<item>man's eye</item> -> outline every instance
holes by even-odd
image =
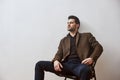
[[[73,22],[70,22],[70,24],[73,24]]]

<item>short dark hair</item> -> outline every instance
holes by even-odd
[[[74,19],[76,24],[79,24],[80,26],[80,22],[79,18],[73,15],[68,16],[68,19]]]

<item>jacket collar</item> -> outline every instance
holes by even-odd
[[[80,37],[80,33],[78,31],[76,34],[76,47],[77,45]],[[68,39],[70,36],[69,32],[67,35]],[[69,42],[70,44],[70,39]]]
[[[81,33],[77,32],[76,37],[76,45],[77,47],[78,42],[80,38],[80,34]]]

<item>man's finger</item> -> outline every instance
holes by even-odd
[[[87,60],[86,59],[81,62],[84,63],[87,61]]]
[[[63,68],[62,64],[60,64],[60,68]]]

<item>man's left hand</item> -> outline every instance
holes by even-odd
[[[91,58],[87,58],[83,60],[82,63],[83,64],[91,65],[93,63],[93,59]]]

